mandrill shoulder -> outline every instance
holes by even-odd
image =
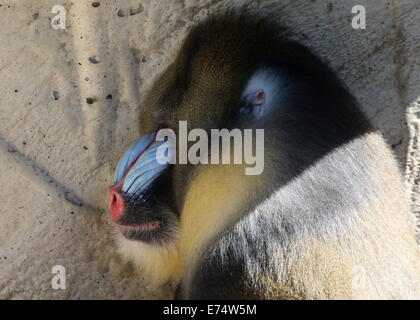
[[[243,216],[241,220],[208,246],[202,259],[203,263],[197,270],[189,285],[190,298],[224,298],[302,299],[410,299],[419,297],[420,272],[418,262],[420,257],[407,198],[399,170],[392,154],[379,132],[370,132],[334,150],[305,171],[296,179],[279,188]],[[361,276],[362,285],[355,284]],[[228,289],[220,290],[224,285]]]

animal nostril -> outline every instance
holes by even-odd
[[[109,208],[111,215],[113,221],[117,223],[121,216],[122,216],[124,209],[124,200],[120,193],[117,191],[112,187],[110,187],[108,192],[109,204]]]

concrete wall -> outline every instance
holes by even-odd
[[[170,290],[155,292],[145,285],[141,275],[136,275],[131,265],[123,265],[115,253],[113,230],[106,208],[106,188],[111,182],[113,170],[120,155],[137,136],[136,117],[141,100],[154,77],[167,65],[188,29],[196,22],[204,18],[215,8],[223,9],[249,3],[254,11],[289,26],[295,38],[308,45],[334,68],[363,106],[363,111],[382,132],[395,151],[406,179],[415,214],[420,215],[419,178],[420,57],[420,0],[374,1],[360,0],[263,1],[137,0],[98,1],[100,7],[93,7],[91,1],[0,0],[0,298],[22,299],[157,298],[168,297]],[[354,31],[351,26],[351,7],[356,4],[364,5],[367,13],[367,29]],[[51,28],[52,7],[61,3],[67,10],[67,27],[64,31]],[[66,290],[52,290],[51,284],[53,265],[64,265],[67,273]],[[96,100],[93,104],[86,103],[87,97]]]

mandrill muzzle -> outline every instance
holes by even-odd
[[[109,206],[112,218],[115,223],[119,223],[128,206],[137,205],[148,201],[147,197],[148,191],[157,177],[169,166],[157,158],[159,157],[158,148],[166,141],[156,141],[156,133],[152,133],[142,137],[133,143],[123,155],[119,162],[115,172],[114,185],[110,186],[108,190]]]

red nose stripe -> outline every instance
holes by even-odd
[[[121,186],[120,184],[116,184],[116,185],[109,187],[108,191],[109,207],[111,214],[112,219],[115,223],[119,220],[123,213],[124,209],[124,201],[120,193]]]

